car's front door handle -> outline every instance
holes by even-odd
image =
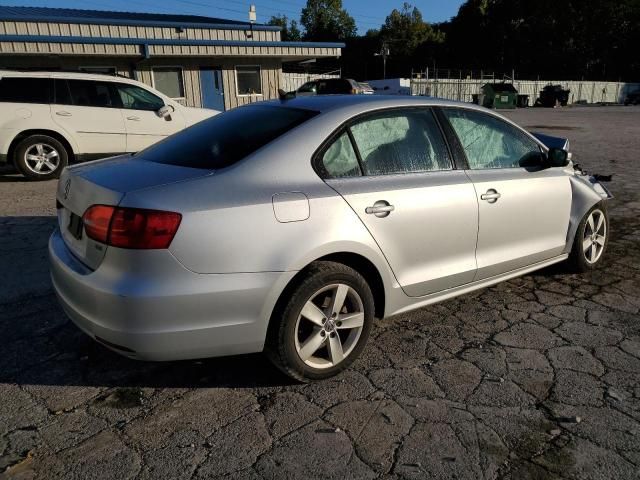
[[[486,193],[481,195],[481,199],[486,201],[489,203],[495,203],[501,196],[500,192],[499,194],[495,189],[489,189]]]
[[[373,206],[366,207],[365,212],[368,214],[374,214],[376,217],[381,218],[387,217],[391,212],[395,210],[394,206],[389,204],[387,201],[382,200],[375,202]]]
[[[136,116],[130,116],[126,117],[128,119],[126,120],[135,121],[139,121],[141,120],[140,117]]]
[[[56,111],[56,115],[61,116],[68,117],[73,115],[70,112],[66,111]]]

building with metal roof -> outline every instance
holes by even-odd
[[[75,70],[122,75],[142,81],[189,106],[226,109],[254,101],[277,97],[283,62],[328,57],[339,57],[344,43],[282,42],[279,27],[202,16],[84,10],[60,8],[0,6],[0,68],[34,70]]]

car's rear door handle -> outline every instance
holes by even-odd
[[[389,204],[387,201],[382,200],[375,202],[373,206],[366,207],[365,212],[368,214],[373,214],[379,218],[383,218],[389,215],[392,211],[396,210],[394,206]]]
[[[139,121],[141,120],[140,117],[136,116],[130,116],[126,117],[127,119],[128,120],[135,121]]]
[[[499,194],[495,189],[488,189],[486,193],[481,195],[481,199],[486,201],[489,203],[495,203],[501,196],[500,192]]]
[[[66,111],[56,111],[56,115],[61,116],[63,116],[68,117],[73,115],[70,112]]]

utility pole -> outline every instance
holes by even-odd
[[[390,50],[388,44],[384,41],[382,45],[381,52],[379,53],[375,53],[374,56],[381,56],[383,59],[383,79],[386,79],[386,65],[387,57],[390,56]]]

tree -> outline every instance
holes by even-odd
[[[343,40],[355,37],[357,31],[355,21],[342,6],[342,0],[307,0],[306,6],[302,9],[301,18],[301,23],[305,29],[305,40],[328,41]]]
[[[298,26],[298,22],[293,19],[289,21],[288,17],[285,15],[273,15],[267,23],[268,25],[277,26],[281,28],[281,41],[297,41],[301,40],[302,36]]]
[[[444,35],[440,32],[433,29],[428,23],[424,22],[422,15],[418,8],[414,7],[410,4],[405,2],[401,10],[394,9],[386,18],[385,22],[381,29],[381,35],[384,42],[392,46],[393,54],[406,57],[412,56],[418,47],[426,42],[432,42],[441,43],[444,39]]]

